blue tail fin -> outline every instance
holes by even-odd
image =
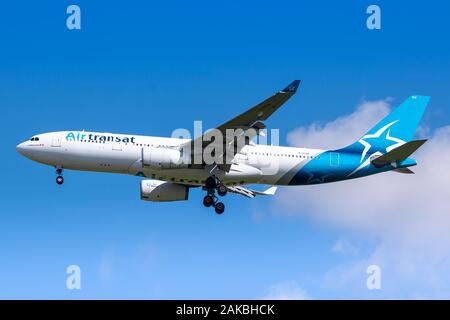
[[[404,101],[400,106],[395,109],[357,141],[349,146],[339,150],[341,152],[352,152],[361,153],[361,162],[367,156],[378,151],[383,154],[407,142],[412,140],[430,98],[429,96],[411,96]]]

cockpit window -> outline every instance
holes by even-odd
[[[39,138],[37,137],[33,137],[29,140],[32,141],[39,141]]]

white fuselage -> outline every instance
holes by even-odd
[[[183,139],[91,132],[76,131],[64,131],[40,134],[18,145],[17,150],[25,156],[37,162],[60,168],[75,170],[105,172],[138,175],[160,180],[192,185],[203,185],[206,178],[210,175],[211,167],[202,168],[183,167],[179,168],[156,168],[143,166],[143,154],[146,149],[156,150],[152,148],[177,148],[189,140]],[[222,174],[221,181],[228,185],[243,185],[253,183],[281,185],[287,184],[294,173],[312,159],[319,156],[324,150],[261,145],[247,145],[234,157],[230,171]]]

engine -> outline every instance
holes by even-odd
[[[142,180],[140,188],[140,195],[142,200],[147,201],[159,202],[168,201],[179,201],[188,199],[189,189],[187,186],[179,184],[157,180]]]
[[[153,169],[162,169],[179,168],[187,166],[183,164],[181,152],[178,150],[159,147],[161,148],[150,147],[152,148],[142,148],[142,163],[144,167],[149,167]]]

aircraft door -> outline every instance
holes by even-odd
[[[339,166],[339,163],[340,157],[339,153],[335,152],[331,152],[329,153],[330,157],[330,166],[335,167]]]
[[[52,140],[51,146],[54,147],[61,147],[61,138],[59,137],[54,137]]]
[[[122,151],[122,144],[119,142],[115,143],[113,143],[112,148],[112,150],[118,151]]]

